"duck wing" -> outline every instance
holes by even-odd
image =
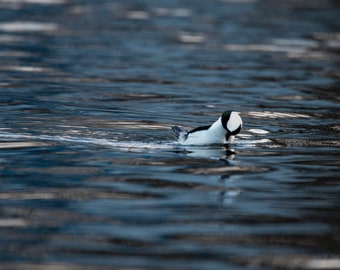
[[[192,133],[199,131],[208,130],[211,126],[212,125],[208,125],[206,126],[201,126],[193,129],[188,132],[189,133],[187,134]]]

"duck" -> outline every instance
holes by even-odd
[[[223,144],[227,144],[234,143],[234,138],[241,130],[243,123],[242,119],[236,111],[229,110],[223,112],[220,116],[213,124],[204,126],[200,126],[188,131],[180,126],[175,125],[171,127],[173,134],[177,140],[181,145],[202,145]]]

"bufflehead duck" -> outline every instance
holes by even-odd
[[[179,143],[186,145],[199,145],[220,144],[233,143],[235,135],[239,133],[242,127],[242,120],[238,113],[234,111],[226,111],[211,125],[198,127],[189,131],[186,130],[181,127],[177,126],[171,126],[172,130]]]

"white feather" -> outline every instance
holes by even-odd
[[[203,130],[191,133],[188,134],[187,139],[181,144],[190,145],[197,145],[218,144],[223,144],[227,142],[226,139],[226,135],[227,131],[223,128],[221,121],[221,117],[216,121],[215,121],[209,129],[205,130]]]
[[[239,128],[240,124],[242,127],[242,120],[238,113],[234,112],[231,112],[231,114],[228,122],[227,123],[227,127],[230,132],[232,132]]]

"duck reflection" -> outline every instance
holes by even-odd
[[[225,162],[231,161],[235,158],[235,154],[236,154],[235,150],[228,147],[230,146],[226,145],[224,146],[189,146],[185,147],[185,152],[186,152],[188,156],[192,157],[201,158],[205,158],[218,160],[222,160],[227,161]]]
[[[223,186],[222,190],[218,192],[217,196],[217,201],[222,204],[225,205],[230,205],[235,202],[234,201],[237,196],[241,193],[241,189],[237,187],[237,181],[241,180],[242,179],[242,175],[222,175],[224,176],[220,176],[220,178],[218,181],[221,186]]]
[[[235,160],[236,154],[235,149],[230,148],[229,145],[220,146],[219,144],[214,146],[191,146],[185,147],[185,152],[187,156],[198,158],[204,158],[219,161],[213,164],[207,164],[188,168],[184,171],[192,173],[204,175],[215,174],[216,178],[217,189],[212,192],[213,200],[218,202],[220,204],[227,206],[232,204],[237,196],[241,193],[241,189],[237,186],[237,182],[242,179],[243,175],[241,174],[245,168],[239,165],[239,160]]]

